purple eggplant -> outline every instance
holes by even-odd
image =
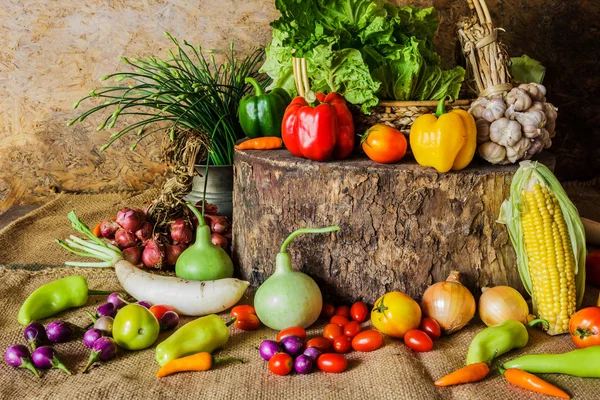
[[[276,353],[281,352],[281,347],[279,343],[273,340],[263,340],[260,345],[259,349],[260,355],[265,361],[269,361]]]
[[[42,324],[38,322],[31,322],[24,330],[24,336],[27,341],[34,351],[38,346],[42,344],[47,337],[46,334],[46,330]]]
[[[34,366],[40,369],[49,369],[54,368],[59,369],[71,376],[71,373],[58,357],[56,353],[55,349],[50,346],[41,346],[32,353],[32,359]]]
[[[39,377],[39,374],[32,362],[30,353],[26,346],[22,345],[15,345],[8,347],[5,353],[5,361],[10,365],[14,367],[25,368],[31,371],[35,376]]]
[[[97,317],[86,311],[86,315],[92,320],[93,324],[93,328],[100,330],[104,336],[112,336],[112,328],[114,320],[112,317],[106,316]]]
[[[311,372],[313,367],[313,361],[309,356],[305,355],[300,355],[295,359],[294,364],[294,369],[297,373],[302,374],[307,374]]]
[[[117,311],[119,310],[126,305],[126,303],[123,298],[123,295],[120,293],[112,293],[108,296],[107,301],[107,303],[112,303],[115,307]]]
[[[280,342],[283,349],[288,355],[295,356],[301,354],[304,347],[304,343],[298,336],[292,335],[291,336],[287,336],[283,338]]]
[[[313,362],[316,362],[319,357],[322,353],[318,348],[314,347],[309,347],[304,350],[303,355],[307,356],[311,358]]]
[[[96,313],[98,317],[108,316],[109,317],[113,318],[115,317],[117,313],[117,309],[115,305],[112,303],[108,302],[99,306]]]
[[[138,304],[148,309],[152,306],[149,302],[145,301],[140,301],[136,304]]]
[[[47,337],[50,342],[55,343],[61,343],[66,342],[71,339],[74,331],[72,326],[68,323],[64,321],[58,320],[54,321],[47,325],[46,330]]]
[[[96,340],[103,336],[103,332],[100,330],[95,328],[91,328],[93,329],[90,329],[84,334],[83,339],[84,345],[89,348],[92,348]]]
[[[106,337],[101,337],[94,343],[90,355],[88,362],[86,366],[82,372],[85,373],[95,362],[100,361],[107,361],[113,358],[116,353],[118,348],[116,342],[112,338]]]
[[[179,321],[179,317],[177,313],[173,311],[166,311],[161,318],[160,323],[161,330],[170,330],[174,328],[178,325]]]

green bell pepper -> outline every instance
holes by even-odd
[[[255,138],[263,136],[274,136],[281,137],[281,126],[285,110],[291,101],[289,94],[284,89],[276,88],[266,94],[259,83],[251,77],[248,77],[244,80],[254,86],[255,91],[255,95],[248,94],[241,100],[238,113],[241,126],[245,134],[250,138]]]
[[[236,321],[233,319],[226,324],[219,316],[213,314],[196,319],[188,323],[176,331],[164,341],[157,346],[156,351],[156,360],[161,367],[170,361],[193,354],[203,352],[211,352],[227,343],[229,338],[229,331],[228,326]]]
[[[505,363],[502,368],[517,368],[532,373],[551,373],[566,374],[579,377],[600,378],[600,346],[592,346],[585,348],[576,350],[561,354],[536,354],[523,356]]]
[[[500,324],[486,328],[477,334],[473,339],[469,347],[466,362],[467,365],[481,362],[488,362],[493,358],[506,353],[513,349],[521,348],[527,345],[529,337],[526,327],[523,323],[510,319]],[[535,319],[526,325],[530,327],[538,323],[543,323],[547,328],[548,322],[541,319]]]

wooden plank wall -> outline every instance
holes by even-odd
[[[272,0],[202,0],[198,1],[176,0],[3,0],[0,5],[0,212],[11,205],[41,202],[57,191],[93,192],[104,191],[135,191],[158,184],[165,167],[160,163],[160,139],[149,140],[132,152],[128,150],[129,143],[118,143],[101,154],[98,148],[107,141],[110,132],[95,132],[100,119],[95,117],[67,128],[65,123],[76,115],[71,105],[99,84],[100,77],[125,67],[120,61],[121,56],[164,56],[171,46],[161,32],[169,31],[176,37],[209,48],[225,48],[232,39],[240,51],[247,51],[257,45],[265,45],[270,37],[269,22],[278,16]],[[559,158],[558,171],[564,179],[591,178],[598,169],[599,79],[599,34],[600,0],[563,1],[557,0],[489,0],[488,4],[498,25],[506,29],[505,40],[513,55],[527,54],[540,60],[548,67],[549,98],[559,106],[559,139],[555,148]],[[423,0],[403,3],[438,7],[442,21],[437,45],[447,65],[454,62],[455,47],[454,22],[466,10],[465,1]]]

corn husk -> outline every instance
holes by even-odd
[[[533,293],[528,264],[528,259],[523,236],[521,214],[525,206],[521,197],[522,191],[538,183],[552,191],[558,200],[569,234],[575,262],[574,270],[577,298],[577,309],[581,305],[585,288],[585,265],[586,253],[584,228],[578,212],[559,182],[552,172],[544,165],[537,162],[523,161],[514,176],[511,185],[509,199],[502,204],[498,222],[506,225],[517,256],[518,267],[521,279],[525,288],[532,298],[534,311],[537,309]]]

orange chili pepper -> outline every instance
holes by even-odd
[[[98,237],[98,238],[102,237],[101,234],[101,229],[102,221],[101,221],[94,227],[93,232],[94,236]]]
[[[480,381],[486,377],[490,370],[488,364],[480,361],[479,363],[470,364],[451,373],[433,382],[437,386],[447,386]]]
[[[210,369],[214,365],[221,362],[233,360],[234,361],[238,361],[243,363],[243,361],[239,359],[231,357],[213,357],[209,352],[202,352],[170,361],[159,369],[155,377],[164,377],[178,372],[199,371],[205,371]]]
[[[281,138],[277,137],[258,137],[260,138],[249,139],[235,146],[234,145],[235,149],[242,150],[263,150],[278,149],[282,147],[283,142]]]
[[[565,399],[570,399],[571,397],[566,393],[557,387],[528,372],[515,368],[510,368],[505,370],[500,369],[500,371],[508,382],[519,387],[535,392]]]

